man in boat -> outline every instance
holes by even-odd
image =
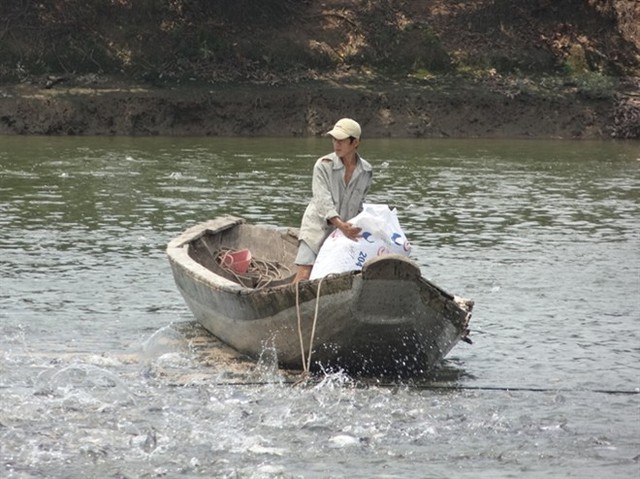
[[[338,121],[327,135],[331,136],[334,152],[318,159],[314,166],[312,184],[312,199],[304,212],[299,235],[299,248],[295,263],[298,267],[295,281],[308,280],[320,248],[325,239],[337,228],[347,237],[356,241],[362,230],[348,222],[363,210],[363,202],[372,182],[372,166],[358,154],[357,150],[360,143],[361,129],[357,122],[346,117]]]

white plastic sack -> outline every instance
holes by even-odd
[[[411,247],[398,221],[396,209],[390,210],[387,205],[369,204],[363,204],[363,211],[348,222],[362,229],[360,238],[356,241],[349,239],[340,231],[336,229],[324,242],[320,250],[311,273],[310,279],[315,279],[323,277],[329,274],[360,270],[366,261],[380,255],[389,254],[399,254],[409,256]]]

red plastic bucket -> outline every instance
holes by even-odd
[[[243,250],[229,251],[223,255],[221,262],[223,266],[237,273],[242,274],[247,272],[252,257],[250,251],[247,249],[241,249]]]

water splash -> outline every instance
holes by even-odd
[[[59,398],[62,406],[68,409],[93,409],[100,410],[114,405],[135,404],[136,396],[122,379],[107,369],[84,363],[73,363],[67,366],[45,370],[38,375],[34,394],[38,396],[45,396],[51,398]]]

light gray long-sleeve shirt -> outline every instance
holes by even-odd
[[[332,218],[338,216],[344,221],[348,221],[358,214],[362,209],[363,202],[370,187],[373,173],[371,165],[358,155],[356,167],[348,186],[344,180],[345,168],[341,159],[333,153],[317,160],[314,166],[312,184],[313,197],[305,211],[300,228],[299,239],[305,241],[312,250],[317,254],[324,240],[334,230],[334,226],[327,221]]]

